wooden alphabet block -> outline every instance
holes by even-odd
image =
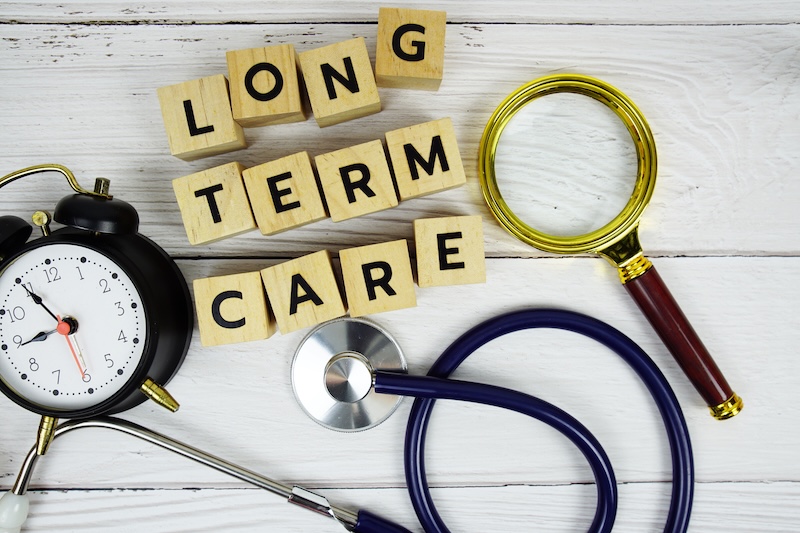
[[[345,315],[346,309],[332,267],[329,252],[324,250],[269,267],[260,272],[272,306],[280,330],[283,334]]]
[[[248,196],[253,200],[252,207],[259,228],[264,235],[270,235],[322,219],[327,217],[321,194],[308,152],[302,152],[244,170],[243,176]]]
[[[375,313],[412,307],[416,307],[416,295],[408,248],[406,240],[400,240],[391,242],[340,250],[340,256],[346,294],[351,316],[355,317]]]
[[[400,201],[460,186],[467,182],[452,122],[448,117],[439,120],[428,122],[392,131],[386,133],[387,148],[392,162]]]
[[[241,149],[247,146],[241,126],[235,122],[232,115],[227,80],[224,75],[220,74],[161,88],[157,90],[171,154],[184,160],[188,161]]]
[[[379,112],[381,105],[370,60],[364,39],[360,37],[300,53],[299,59],[313,113],[320,127],[325,127]]]
[[[383,145],[380,140],[373,141],[317,156],[315,160],[320,181],[332,220],[336,222],[393,207],[399,205]]]
[[[412,89],[438,90],[443,77],[444,55],[446,25],[446,13],[442,11],[433,11],[382,7],[379,11],[376,57],[376,77],[378,86]]]
[[[485,257],[481,215],[420,219],[414,220],[414,227],[418,277],[418,286],[423,287],[463,284],[484,283],[486,279]]]
[[[173,187],[189,241],[193,245],[208,243],[255,229],[255,224],[242,178],[243,165],[234,162],[172,180]]]
[[[302,121],[306,119],[302,104],[301,92],[294,46],[290,44],[233,51],[226,52],[230,85],[230,93],[233,118],[243,127],[253,127]]]
[[[214,277],[194,280],[193,285],[201,342],[203,346],[212,346],[265,339],[271,336],[276,330],[274,321],[269,310],[259,271],[240,274]]]

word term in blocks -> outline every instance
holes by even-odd
[[[319,126],[324,127],[376,113],[382,109],[373,71],[364,39],[359,37],[300,53],[299,60],[313,114]]]
[[[187,161],[246,148],[247,144],[241,127],[234,119],[232,114],[227,80],[224,75],[220,74],[170,86],[162,87],[157,90],[171,154]]]
[[[201,342],[203,346],[212,346],[258,340],[269,338],[276,330],[275,323],[269,311],[263,284],[259,271],[200,279],[194,280],[193,284]]]
[[[329,253],[326,249],[261,270],[261,275],[280,330],[284,334],[342,316],[347,312],[333,270]]]
[[[233,117],[243,127],[251,127],[304,121],[306,117],[302,104],[298,66],[294,46],[290,44],[231,51],[226,53],[230,83],[230,94]]]
[[[446,25],[446,13],[442,11],[434,11],[383,7],[379,10],[376,58],[376,77],[378,86],[412,89],[438,90],[443,77],[444,55]]]
[[[326,218],[327,214],[308,152],[301,152],[244,170],[243,177],[254,215],[259,228],[264,235],[270,235]]]
[[[481,215],[418,219],[414,221],[414,229],[417,264],[418,286],[423,287],[464,284],[481,283],[486,282],[485,256]]]
[[[416,306],[416,294],[408,248],[406,240],[389,242],[340,250],[340,256],[342,272],[350,315],[354,317]]]

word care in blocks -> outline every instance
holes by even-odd
[[[246,169],[241,164],[234,162],[173,180],[173,186],[189,241],[194,245],[209,243],[258,228],[265,235],[271,235],[329,217],[336,222],[394,207],[401,201],[464,185],[466,179],[453,126],[449,117],[392,131],[385,133],[386,147],[378,140],[319,155],[312,161],[308,152],[302,152]]]
[[[322,250],[254,272],[198,279],[193,284],[201,343],[209,346],[267,339],[279,328],[284,334],[342,316],[349,311],[354,317],[416,306],[416,292],[408,246],[406,239],[340,250],[339,254],[344,292],[337,282],[329,252]],[[419,219],[414,222],[418,285],[424,287],[485,282],[486,276],[481,216],[472,216]]]
[[[289,44],[232,51],[227,51],[228,78],[220,74],[159,88],[158,95],[171,153],[187,161],[240,149],[247,146],[242,128],[302,121],[306,119],[303,94],[304,88],[318,126],[325,127],[379,112],[382,108],[377,86],[437,90],[443,77],[446,12],[381,7],[379,14],[375,73],[372,68],[364,37],[359,37],[299,53]]]

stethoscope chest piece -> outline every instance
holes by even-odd
[[[297,348],[292,365],[292,382],[295,395],[303,410],[314,420],[325,427],[340,431],[362,431],[378,425],[391,415],[403,397],[376,393],[373,388],[374,372],[380,370],[406,373],[407,367],[402,351],[394,338],[378,325],[366,320],[354,318],[341,318],[317,326],[303,340]]]

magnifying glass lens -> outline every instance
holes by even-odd
[[[499,138],[494,165],[498,189],[510,209],[522,222],[543,233],[563,237],[587,234],[606,225],[624,209],[632,195],[637,174],[637,154],[630,134],[625,125],[611,109],[592,98],[572,93],[560,93],[530,101],[511,118]]]

